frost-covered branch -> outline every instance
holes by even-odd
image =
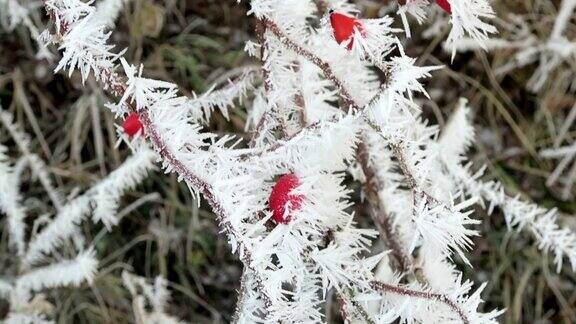
[[[200,96],[193,94],[193,98],[189,100],[186,107],[197,120],[204,120],[206,123],[210,118],[211,112],[218,108],[224,117],[228,119],[229,115],[228,109],[234,106],[236,100],[242,101],[249,91],[253,90],[256,76],[255,75],[255,71],[251,69],[248,69],[233,82],[228,80],[229,84],[222,88],[217,90],[213,89],[218,85],[216,84]]]
[[[373,95],[374,99],[368,100],[368,105],[364,106],[352,97],[344,81],[334,74],[329,64],[319,57],[307,50],[284,34],[275,23],[268,20],[266,23],[268,27],[281,41],[287,48],[306,58],[321,69],[325,76],[335,84],[339,91],[340,95],[349,106],[354,110],[363,112],[370,109],[370,104],[377,105],[387,98],[381,98],[383,92],[393,93],[394,90],[401,92],[414,88],[414,91],[423,91],[423,89],[417,86],[399,86],[398,84],[408,83],[410,85],[411,80],[406,78],[404,69],[395,70],[395,66],[391,66],[391,72],[390,79],[385,90],[381,90],[379,94]],[[390,141],[390,147],[395,154],[399,165],[409,185],[415,194],[423,197],[428,205],[443,209],[449,213],[458,212],[452,205],[442,202],[422,188],[419,182],[416,178],[416,173],[413,166],[409,164],[408,152],[401,141]],[[462,238],[452,237],[454,248],[462,257],[461,247],[466,247],[469,243],[468,239],[463,238],[467,235],[475,235],[474,231],[464,231]],[[377,125],[366,118],[368,124],[387,139],[390,138],[382,127]],[[430,68],[423,68],[425,72],[420,75],[416,74],[410,77],[415,79],[425,75]],[[398,64],[404,64],[403,60],[399,60]],[[461,205],[461,208],[467,206],[469,203]],[[420,208],[425,207],[425,205],[420,205]],[[475,223],[471,221],[470,224]]]
[[[107,177],[80,196],[68,201],[56,210],[56,215],[50,220],[50,212],[36,219],[32,227],[30,240],[26,241],[28,232],[25,220],[26,210],[21,206],[22,196],[19,190],[21,179],[22,168],[28,166],[34,175],[38,173],[38,168],[34,168],[34,164],[44,166],[40,159],[30,162],[30,156],[34,156],[29,147],[30,141],[27,136],[13,120],[12,115],[5,111],[0,111],[0,120],[22,153],[22,157],[16,165],[10,163],[4,146],[0,145],[0,173],[2,177],[0,184],[0,212],[5,213],[10,242],[15,246],[19,260],[7,268],[6,279],[0,279],[0,297],[7,299],[10,304],[10,312],[7,317],[8,322],[44,323],[52,311],[52,306],[45,298],[43,291],[53,288],[68,286],[77,286],[86,282],[91,284],[97,270],[97,261],[94,249],[85,246],[86,239],[78,225],[94,211],[94,222],[101,220],[108,226],[115,225],[119,198],[126,192],[144,179],[157,157],[154,151],[136,140],[132,143],[135,150],[134,155]],[[71,254],[76,256],[68,259],[64,257]],[[8,277],[8,273],[18,274]],[[59,191],[50,186],[50,190]]]
[[[18,256],[24,254],[25,244],[25,223],[26,211],[22,204],[22,197],[19,190],[19,179],[14,173],[14,167],[9,163],[8,158],[5,154],[7,148],[1,145],[0,146],[0,177],[3,181],[0,181],[0,211],[7,216],[7,222],[11,243],[16,248]]]
[[[153,284],[149,284],[145,278],[138,277],[125,271],[122,274],[122,281],[124,285],[128,290],[132,296],[132,306],[136,323],[142,324],[149,323],[163,323],[170,324],[185,323],[174,317],[165,312],[166,305],[168,302],[169,293],[167,289],[165,279],[158,277],[155,279]],[[151,312],[149,309],[148,305],[151,305]]]
[[[462,322],[467,324],[471,323],[465,312],[458,303],[452,300],[448,297],[444,295],[440,294],[414,290],[396,286],[387,284],[382,282],[373,281],[371,284],[376,289],[385,292],[406,296],[417,298],[425,299],[435,301],[445,304],[453,310],[460,318]]]
[[[361,167],[363,173],[366,178],[365,184],[365,188],[371,207],[369,212],[380,231],[382,237],[391,250],[391,253],[398,264],[398,271],[403,273],[412,271],[413,263],[412,257],[407,252],[403,243],[398,236],[397,230],[394,226],[391,218],[381,200],[379,194],[384,188],[383,182],[380,178],[378,172],[374,167],[367,145],[368,139],[364,138],[362,142],[358,144],[358,161]]]
[[[38,179],[46,191],[56,209],[62,208],[63,199],[55,188],[54,188],[46,166],[42,160],[36,155],[30,152],[29,146],[30,140],[27,134],[23,133],[19,126],[14,123],[14,118],[10,112],[3,110],[0,106],[0,122],[9,133],[17,145],[20,151],[35,175]]]
[[[26,300],[29,293],[34,292],[38,292],[44,289],[70,285],[77,286],[84,282],[91,283],[96,272],[98,262],[95,258],[94,250],[88,250],[81,253],[73,260],[65,261],[44,267],[37,268],[19,277],[15,283],[15,289],[16,293],[21,300]]]
[[[561,4],[553,26],[548,37],[543,39],[538,36],[542,33],[534,33],[532,28],[527,22],[527,17],[515,15],[509,15],[509,21],[501,24],[501,28],[508,31],[508,38],[497,38],[487,41],[485,48],[489,50],[510,49],[516,51],[512,59],[507,60],[505,64],[495,69],[496,75],[502,75],[516,69],[537,63],[538,65],[533,74],[527,83],[527,88],[535,93],[541,91],[551,75],[562,65],[570,63],[576,52],[576,46],[573,40],[566,39],[564,32],[568,25],[569,19],[573,14],[576,4],[574,0],[563,0]],[[453,50],[466,51],[479,47],[472,39],[463,39],[454,45]]]
[[[104,179],[100,181],[89,190],[85,195],[92,197],[94,209],[93,218],[95,222],[102,221],[109,230],[112,226],[117,225],[118,220],[116,217],[119,205],[119,200],[125,192],[133,189],[147,177],[149,171],[154,169],[154,163],[157,159],[157,155],[154,151],[143,145],[136,150],[122,165],[113,171]]]
[[[442,0],[436,1],[447,12],[443,14],[445,19],[440,18],[438,14],[434,17],[442,23],[449,23],[452,25],[445,45],[452,50],[452,59],[456,52],[456,48],[466,36],[470,37],[476,46],[485,48],[491,34],[495,34],[497,30],[489,21],[495,18],[495,14],[488,0]],[[418,24],[422,24],[426,18],[426,8],[431,3],[427,0],[401,0],[399,4],[398,12],[402,19],[407,36],[410,37],[410,28],[408,24],[407,14],[411,15],[417,20]],[[449,15],[449,19],[445,16]]]
[[[472,283],[463,279],[453,260],[456,256],[467,262],[466,252],[472,248],[472,237],[480,234],[471,227],[480,221],[473,219],[471,206],[487,194],[466,190],[463,179],[455,180],[452,166],[464,163],[462,155],[469,140],[469,128],[459,129],[464,134],[439,138],[439,128],[423,121],[415,96],[427,95],[421,80],[440,67],[416,67],[416,60],[406,55],[391,26],[392,18],[364,19],[349,14],[353,6],[335,3],[335,8],[316,30],[308,24],[318,8],[314,2],[299,0],[252,0],[250,12],[258,19],[257,43],[249,42],[246,47],[249,54],[262,60],[263,86],[253,89],[242,82],[192,98],[184,97],[174,84],[145,77],[144,67],[131,65],[109,42],[111,29],[94,17],[94,5],[77,0],[47,0],[46,7],[57,28],[53,39],[65,53],[56,70],[79,71],[83,79],[93,76],[117,101],[109,106],[120,118],[128,115],[142,123],[139,133],[152,144],[166,171],[175,173],[196,196],[202,196],[215,214],[221,230],[244,265],[241,302],[235,317],[238,322],[322,322],[320,307],[331,289],[338,295],[344,316],[350,321],[377,322],[395,321],[494,323],[500,312],[478,313],[481,289],[471,292]],[[386,252],[372,251],[376,231],[358,227],[351,212],[350,189],[343,180],[346,170],[367,184],[365,191],[372,205],[372,213],[398,265],[384,265]],[[207,113],[218,107],[225,116],[234,111],[228,110],[239,96],[245,99],[247,91],[254,92],[254,99],[246,104],[248,111],[247,129],[255,129],[254,140],[244,148],[243,143],[232,136],[214,134],[205,129]],[[493,28],[482,21],[492,14],[486,1],[463,1],[453,4],[453,40],[466,32],[483,41]],[[373,272],[377,264],[391,267],[389,274]],[[385,79],[382,83],[374,72],[373,67],[380,69]],[[114,224],[114,219],[100,218],[107,224]],[[417,271],[423,273],[420,277],[406,274]]]
[[[36,57],[39,59],[53,59],[53,55],[49,49],[46,41],[40,31],[44,28],[36,24],[32,18],[32,13],[36,12],[40,5],[39,1],[28,1],[24,3],[20,0],[0,0],[0,27],[2,27],[9,32],[13,32],[18,25],[22,25],[26,27],[30,33],[30,35],[36,43],[38,47]]]
[[[167,172],[175,172],[179,175],[179,179],[187,182],[191,190],[197,193],[201,193],[218,216],[222,227],[240,248],[241,259],[258,274],[258,270],[253,264],[250,249],[231,224],[225,209],[215,194],[212,186],[199,176],[177,157],[178,153],[166,142],[157,125],[159,120],[153,120],[152,116],[158,118],[167,117],[180,122],[185,122],[185,118],[178,120],[179,115],[166,115],[164,111],[151,109],[151,105],[157,105],[156,99],[151,102],[144,96],[146,91],[153,91],[157,87],[171,90],[167,95],[167,99],[170,103],[168,107],[173,112],[172,105],[188,103],[182,98],[174,98],[175,93],[172,85],[156,81],[136,77],[133,68],[124,63],[129,79],[127,85],[120,79],[117,73],[112,70],[113,62],[118,56],[107,51],[113,47],[104,44],[109,35],[103,32],[104,26],[91,20],[91,7],[86,7],[82,2],[73,1],[75,6],[69,7],[59,7],[58,1],[46,1],[46,8],[59,27],[57,32],[64,34],[62,38],[62,48],[74,50],[69,57],[65,54],[57,70],[61,67],[68,66],[72,69],[78,67],[85,79],[92,70],[97,79],[101,81],[105,89],[109,89],[115,96],[122,97],[120,104],[127,103],[130,108],[134,110],[138,109],[147,136],[163,160],[163,166]],[[87,28],[88,35],[95,35],[88,44],[74,42],[80,36],[75,34],[76,29]],[[193,127],[191,132],[182,132],[177,135],[187,137],[192,134],[198,134],[199,129]],[[104,54],[95,48],[102,44],[107,50]],[[174,124],[167,120],[163,126],[172,128]],[[84,61],[78,61],[74,57],[85,58],[87,55],[91,59]],[[69,27],[71,23],[76,23],[76,28],[69,31]],[[178,144],[188,145],[171,138]],[[264,284],[259,284],[261,288],[265,289]],[[180,112],[188,113],[183,108]],[[131,105],[135,99],[136,105]],[[206,138],[211,137],[208,133]]]
[[[507,195],[501,183],[495,181],[484,182],[479,179],[483,173],[483,169],[472,174],[470,165],[463,166],[459,163],[464,160],[461,155],[473,141],[474,135],[474,130],[470,123],[469,116],[470,110],[465,101],[461,101],[450,124],[443,132],[440,141],[440,149],[445,150],[442,154],[442,160],[450,174],[470,196],[479,197],[487,203],[490,214],[496,206],[503,211],[509,229],[526,230],[533,234],[540,250],[553,252],[557,271],[561,270],[564,256],[569,260],[573,270],[576,269],[576,233],[568,228],[563,228],[558,225],[558,212],[554,209],[549,210],[523,200],[518,196],[514,197]]]

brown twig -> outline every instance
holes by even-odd
[[[397,267],[400,272],[404,273],[412,270],[412,257],[406,253],[402,246],[401,241],[391,223],[390,217],[386,212],[378,193],[383,189],[382,183],[373,167],[371,166],[368,149],[366,144],[366,139],[364,136],[364,140],[358,144],[357,153],[357,159],[360,164],[366,178],[366,182],[364,187],[367,198],[371,206],[369,213],[379,230],[385,242],[391,250],[391,253],[397,263]]]
[[[373,324],[376,324],[371,318],[365,309],[357,301],[353,300],[354,297],[352,292],[349,288],[346,292],[337,294],[338,301],[340,305],[340,312],[342,316],[346,323],[352,322],[352,319],[348,313],[346,309],[346,304],[350,304],[353,308],[354,312],[361,317],[364,321],[364,323]]]
[[[239,156],[240,160],[245,160],[256,157],[259,157],[265,154],[270,153],[285,147],[285,143],[286,143],[301,135],[303,133],[307,131],[315,130],[322,126],[318,121],[314,123],[309,125],[303,128],[282,140],[282,142],[276,142],[261,150],[245,153]]]
[[[453,310],[460,318],[464,324],[469,324],[470,321],[466,313],[456,301],[454,301],[447,296],[442,294],[426,292],[414,290],[392,285],[377,281],[372,281],[371,286],[373,289],[385,292],[416,298],[431,300],[443,303]]]
[[[292,40],[280,29],[280,27],[269,19],[263,18],[263,20],[268,29],[279,39],[284,46],[304,57],[321,69],[326,77],[336,85],[341,95],[341,96],[349,107],[360,108],[356,103],[353,97],[343,82],[337,77],[329,63],[325,62],[319,57]]]
[[[267,55],[267,43],[266,38],[267,26],[263,20],[259,19],[256,22],[255,31],[256,39],[260,46],[260,58],[262,62],[262,71],[264,83],[264,89],[268,94],[272,89],[272,83],[270,79],[270,72],[268,68],[266,59]],[[266,125],[269,121],[268,112],[265,112],[258,123],[257,127],[249,143],[249,147],[254,147],[257,139],[261,136],[261,132],[266,128]],[[277,105],[273,103],[271,113],[275,115],[279,121],[278,127],[284,138],[288,136],[286,122],[282,113]]]
[[[228,219],[226,212],[224,208],[214,194],[212,186],[184,165],[169,148],[167,144],[162,137],[151,119],[148,111],[148,107],[143,107],[137,111],[141,121],[146,131],[145,135],[152,144],[155,150],[170,167],[174,171],[188,183],[193,188],[201,193],[212,209],[225,233],[236,237],[238,244],[246,246],[242,241],[241,237],[235,233],[235,230]],[[102,69],[101,74],[100,82],[105,90],[106,89],[114,96],[121,97],[125,94],[127,87],[123,80],[122,81],[116,73],[109,69]],[[259,275],[254,263],[250,250],[245,248],[241,257],[243,263],[253,271],[257,284],[261,290],[264,302],[267,309],[272,306],[271,298],[265,293],[266,289],[262,279]],[[45,7],[51,20],[56,21],[56,13],[46,5]],[[136,107],[131,103],[132,97],[126,101],[131,111],[136,111]],[[62,31],[67,32],[66,25],[59,28],[62,37]]]
[[[406,178],[409,186],[415,193],[421,195],[426,199],[429,204],[442,205],[447,205],[441,201],[422,189],[415,178],[407,161],[405,152],[403,148],[401,143],[395,143],[390,145],[397,158],[399,166]]]
[[[233,324],[239,323],[242,310],[242,306],[244,305],[247,293],[247,286],[246,288],[247,282],[247,271],[244,267],[241,277],[240,286],[240,290],[239,288],[237,296],[238,295],[235,309],[234,314],[233,314],[231,323],[235,323]]]

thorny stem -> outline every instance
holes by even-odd
[[[264,87],[265,92],[269,92],[271,87],[270,82],[269,74],[269,70],[265,66],[265,49],[266,51],[265,38],[266,27],[261,20],[257,20],[255,30],[256,39],[260,46],[260,58],[262,62],[261,68],[263,77]],[[268,122],[268,113],[264,112],[256,126],[256,128],[253,134],[248,146],[251,148],[255,146],[258,138],[260,137]]]
[[[366,138],[358,144],[357,153],[357,159],[360,164],[366,178],[366,182],[364,187],[368,200],[371,205],[369,213],[375,223],[388,246],[392,251],[392,255],[396,261],[399,271],[403,273],[412,270],[412,257],[406,254],[403,248],[400,240],[391,223],[390,215],[387,214],[380,198],[378,192],[383,189],[383,185],[375,170],[371,165],[368,149],[366,143]]]
[[[306,126],[307,122],[306,123],[307,118],[306,113],[306,105],[304,97],[301,90],[294,96],[294,100],[296,105],[299,109],[298,108],[299,116],[298,120],[299,122],[300,128],[304,128]]]
[[[170,150],[151,119],[147,107],[142,107],[138,112],[145,129],[147,138],[151,141],[156,151],[169,166],[173,170],[188,183],[188,185],[201,193],[211,207],[225,233],[235,237],[238,244],[247,247],[243,242],[242,238],[235,231],[227,216],[224,208],[214,194],[212,186],[186,167],[182,161],[178,160],[174,153]],[[103,69],[100,80],[104,88],[117,97],[122,97],[127,88],[125,83],[121,80],[118,75],[109,69]],[[261,277],[254,265],[252,255],[249,249],[245,248],[242,257],[243,263],[253,271],[257,284],[261,291],[266,309],[270,308],[272,304],[270,297],[266,293],[265,286]],[[45,5],[45,7],[52,21],[56,22],[56,14],[53,9]],[[58,29],[60,33],[58,36],[63,36],[62,31],[67,32],[68,30],[66,26],[60,26]],[[131,110],[137,111],[133,104],[129,104]],[[127,103],[132,101],[130,98]]]
[[[411,169],[406,159],[405,153],[401,143],[395,143],[390,145],[398,160],[398,163],[402,171],[405,175],[408,182],[408,184],[415,193],[421,195],[426,199],[429,204],[442,205],[449,209],[446,204],[441,201],[422,189],[412,174]]]
[[[240,284],[240,289],[238,290],[238,294],[237,301],[234,314],[231,322],[235,324],[239,322],[242,310],[242,308],[245,302],[247,291],[247,286],[246,288],[247,280],[247,272],[246,268],[244,268],[242,274]]]
[[[346,309],[346,304],[349,304],[354,307],[354,310],[357,315],[361,316],[365,323],[372,324],[377,324],[371,318],[365,309],[358,302],[353,299],[354,298],[352,290],[348,288],[345,292],[341,292],[337,294],[337,298],[340,305],[340,312],[343,318],[346,323],[351,323],[352,321],[349,314]]]
[[[168,148],[166,144],[158,132],[149,115],[147,110],[144,108],[139,111],[140,118],[146,130],[146,134],[156,150],[164,161],[168,162],[173,170],[180,176],[184,178],[194,188],[202,193],[216,215],[220,224],[226,233],[235,237],[238,243],[247,247],[243,242],[241,236],[236,233],[226,214],[226,212],[213,193],[211,185],[206,182],[191,171],[179,160],[174,155]],[[246,248],[242,257],[245,265],[253,271],[258,285],[261,290],[266,307],[269,308],[272,304],[271,300],[265,292],[265,286],[262,279],[253,264],[254,264],[251,252]]]
[[[303,128],[284,139],[273,144],[261,150],[248,152],[243,154],[239,156],[240,160],[245,160],[256,157],[259,157],[265,154],[273,152],[284,147],[290,141],[296,138],[301,135],[305,132],[315,130],[323,126],[319,122],[315,122]]]
[[[337,294],[336,298],[338,303],[339,309],[339,311],[345,323],[350,323],[351,319],[349,318],[350,316],[347,309],[346,308],[346,301],[342,296],[341,294]]]
[[[273,22],[267,19],[263,19],[271,32],[288,48],[304,57],[321,69],[326,77],[334,83],[338,89],[341,96],[348,106],[357,111],[364,112],[366,107],[369,107],[378,101],[384,90],[383,88],[369,101],[367,105],[363,106],[356,101],[346,87],[345,83],[334,73],[330,65],[319,57],[291,39]],[[402,171],[408,181],[408,185],[412,188],[415,194],[422,195],[430,204],[445,205],[421,188],[415,178],[411,169],[406,160],[406,154],[404,149],[400,143],[398,144],[391,144],[392,149],[398,160]],[[378,221],[379,228],[392,235],[385,235],[396,259],[404,261],[399,261],[400,268],[404,270],[410,269],[409,265],[413,262],[409,262],[410,258],[406,257],[405,253],[401,252],[401,244],[399,240],[395,239],[389,224],[384,224],[387,222]],[[366,122],[376,131],[380,134],[382,133],[380,127],[372,122],[365,116]],[[382,214],[383,209],[377,204],[378,208],[375,209]],[[386,228],[391,230],[387,232]],[[371,202],[375,202],[374,198]],[[367,167],[364,164],[363,168]]]
[[[252,148],[256,146],[256,143],[257,139],[261,137],[263,132],[266,127],[266,125],[268,122],[268,117],[269,119],[268,113],[264,112],[256,126],[256,128],[248,145],[248,147]]]
[[[262,67],[261,67],[263,74],[264,78],[264,86],[267,93],[271,88],[270,80],[269,75],[269,70],[265,66],[266,48],[267,48],[265,35],[266,33],[266,26],[262,20],[257,20],[256,22],[255,31],[256,39],[260,47],[260,59],[262,62]]]
[[[415,200],[417,195],[421,195],[426,200],[428,204],[435,205],[439,205],[445,208],[450,210],[449,206],[445,203],[436,198],[423,189],[418,183],[414,176],[410,166],[407,161],[406,152],[402,142],[391,142],[389,145],[397,159],[398,164],[408,183],[408,185],[412,190],[415,193],[414,198]],[[378,125],[371,121],[368,117],[364,116],[365,121],[375,132],[379,134],[387,140],[390,140],[384,136],[382,130]],[[380,94],[375,95],[379,96]]]
[[[267,27],[281,42],[285,47],[304,57],[317,66],[322,70],[326,77],[336,85],[343,99],[349,107],[359,107],[354,100],[353,96],[349,92],[344,83],[337,77],[329,63],[325,62],[319,57],[298,44],[292,40],[282,31],[280,27],[269,19],[263,18],[263,21]]]
[[[459,316],[463,323],[470,324],[470,321],[464,310],[462,309],[458,303],[447,296],[443,294],[433,293],[414,290],[392,285],[377,281],[372,281],[371,286],[373,289],[385,292],[416,298],[431,300],[443,303],[453,310]]]
[[[267,65],[267,55],[268,57],[267,48],[268,46],[266,40],[267,25],[260,19],[256,21],[255,32],[257,41],[260,46],[260,58],[262,62],[262,71],[264,83],[264,89],[268,94],[272,89],[272,84],[270,81],[270,71]],[[269,103],[271,107],[271,112],[278,120],[278,126],[283,137],[288,137],[285,116],[277,103]],[[265,112],[261,118],[249,144],[249,147],[254,147],[257,139],[261,136],[262,131],[266,128],[266,124],[270,121],[268,115],[271,113]]]

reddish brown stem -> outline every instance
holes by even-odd
[[[355,101],[353,97],[346,87],[343,81],[340,80],[335,74],[330,64],[324,61],[319,57],[305,48],[301,46],[289,38],[280,28],[280,27],[270,20],[264,18],[263,20],[268,29],[280,40],[283,45],[309,60],[321,69],[326,77],[336,85],[343,99],[349,107],[359,109],[360,107]]]
[[[272,84],[270,80],[270,72],[267,66],[266,59],[267,53],[266,55],[267,47],[266,36],[267,26],[264,21],[265,20],[257,19],[255,29],[256,39],[260,46],[260,58],[262,62],[262,71],[264,83],[264,89],[268,94],[272,89]],[[254,147],[257,141],[269,120],[268,112],[265,112],[260,120],[249,144],[249,147]],[[278,119],[278,126],[283,137],[287,137],[287,131],[283,114],[277,105],[272,105],[272,109],[271,113]]]
[[[210,205],[225,233],[235,236],[239,240],[239,244],[242,244],[239,235],[236,235],[234,229],[226,216],[226,211],[215,196],[211,185],[205,181],[182,163],[168,147],[149,115],[148,107],[143,107],[137,111],[146,131],[146,136],[150,141],[155,149],[165,162],[169,164],[171,168],[193,188],[199,191]],[[125,93],[127,88],[125,84],[116,73],[109,69],[102,69],[100,81],[103,87],[109,91],[113,96],[122,97]],[[253,259],[251,253],[248,249],[244,249],[242,259],[245,265],[255,272],[256,281],[262,293],[264,302],[267,309],[272,306],[271,300],[265,292],[265,286],[256,269],[253,265]],[[52,21],[56,22],[56,13],[45,5],[45,7]],[[133,98],[128,98],[126,102],[131,110],[136,112],[136,108],[131,102]],[[69,31],[63,24],[61,20],[60,33]]]
[[[377,281],[372,281],[371,285],[373,289],[394,294],[435,301],[443,303],[453,310],[460,318],[465,324],[469,324],[470,322],[465,312],[458,303],[454,301],[445,295],[442,294],[426,292],[414,290],[392,285]]]
[[[367,198],[371,206],[370,214],[380,232],[383,239],[390,249],[392,255],[396,261],[398,270],[403,273],[412,270],[412,257],[406,254],[396,232],[391,223],[390,217],[386,212],[378,193],[378,192],[384,188],[376,172],[370,162],[368,149],[365,143],[366,139],[364,137],[364,141],[359,143],[357,150],[357,159],[360,164],[366,178],[366,182],[364,187]]]

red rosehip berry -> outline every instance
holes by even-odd
[[[443,10],[449,14],[452,14],[451,7],[450,3],[446,0],[436,0],[436,2]]]
[[[269,206],[273,214],[273,219],[280,224],[288,224],[292,218],[291,212],[297,211],[300,209],[302,201],[304,197],[301,195],[293,194],[292,191],[301,184],[298,178],[295,174],[286,174],[279,178],[273,188],[269,198]]]
[[[143,133],[143,125],[139,118],[138,114],[133,112],[126,118],[123,124],[123,128],[125,133],[130,137],[132,137],[141,132]]]
[[[364,36],[365,29],[363,23],[358,19],[339,12],[330,12],[330,20],[334,35],[335,38],[338,44],[349,40],[348,50],[352,50],[354,39],[354,30],[355,28]]]

